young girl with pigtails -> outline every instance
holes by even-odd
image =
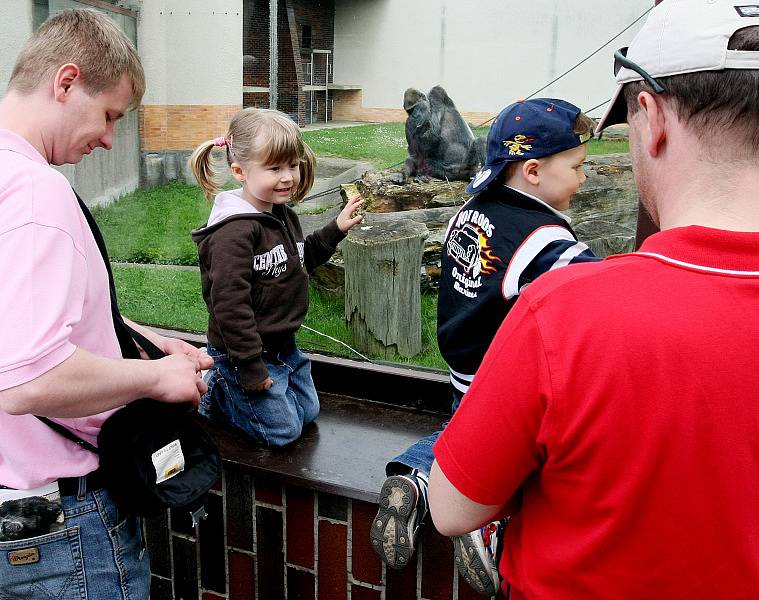
[[[190,166],[207,198],[214,203],[207,224],[191,232],[198,247],[203,296],[208,308],[208,352],[215,364],[205,376],[209,389],[200,402],[201,415],[239,428],[259,443],[279,448],[299,438],[303,428],[319,415],[319,402],[310,372],[310,362],[295,344],[295,333],[303,322],[308,306],[309,272],[329,259],[348,231],[363,219],[361,215],[353,216],[364,201],[356,198],[348,203],[334,221],[305,238],[295,212],[287,205],[302,200],[314,184],[315,156],[305,143],[297,124],[280,111],[261,109],[243,109],[233,117],[225,136],[202,143],[190,157]],[[216,148],[224,149],[233,176],[242,187],[220,192],[221,182],[212,167],[211,152]]]

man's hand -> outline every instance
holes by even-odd
[[[134,324],[132,326],[140,331],[168,356],[153,363],[159,368],[158,382],[154,390],[150,392],[149,396],[157,400],[172,403],[191,402],[197,406],[200,398],[208,389],[202,378],[201,371],[213,367],[214,361],[207,353],[180,339],[160,335],[144,327]]]
[[[208,388],[201,376],[200,358],[205,353],[197,353],[201,356],[193,358],[184,353],[173,353],[153,363],[158,369],[158,381],[149,395],[156,400],[172,403],[191,402],[196,406],[199,402],[201,395],[205,393]],[[205,354],[206,359],[213,361]]]
[[[13,415],[31,414],[60,418],[85,417],[120,407],[136,399],[149,397],[160,401],[176,403],[187,402],[198,403],[201,395],[208,390],[201,378],[201,366],[210,365],[210,358],[200,353],[192,357],[184,353],[175,353],[158,360],[150,360],[105,358],[77,348],[70,357],[41,375],[23,384],[0,391],[0,410]]]
[[[204,352],[184,341],[180,339],[161,335],[144,326],[138,324],[124,317],[125,322],[143,335],[160,349],[167,355],[183,354],[192,359],[198,361],[199,365],[198,371],[210,368],[213,364],[213,360]],[[142,348],[140,348],[140,354],[143,359],[149,358]]]
[[[207,353],[180,339],[168,337],[161,337],[162,342],[161,347],[166,355],[181,354],[198,361],[199,370],[204,370],[213,366],[213,360]]]

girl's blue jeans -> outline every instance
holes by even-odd
[[[229,424],[241,430],[258,442],[267,446],[280,447],[297,440],[301,435],[303,427],[315,420],[319,413],[319,401],[311,376],[311,362],[292,341],[292,348],[275,353],[264,352],[263,358],[273,382],[272,388],[251,393],[245,392],[240,383],[238,375],[227,354],[209,345],[207,351],[214,360],[214,365],[205,376],[209,389],[201,400],[199,410],[203,416]]]
[[[96,600],[146,600],[150,593],[150,568],[139,519],[135,517],[122,518],[107,491],[97,490],[80,496],[61,496],[65,519],[65,528],[61,531],[23,540],[0,542],[0,598],[17,599]]]

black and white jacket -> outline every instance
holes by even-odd
[[[460,397],[466,392],[498,328],[523,288],[543,273],[574,263],[599,260],[585,244],[578,241],[567,217],[540,200],[498,183],[494,183],[466,203],[450,221],[442,251],[438,314],[438,343],[443,357],[449,366],[454,393]]]

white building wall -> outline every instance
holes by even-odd
[[[242,0],[142,0],[138,29],[139,51],[146,72],[147,89],[143,104],[198,105],[240,104],[242,92]]]
[[[400,108],[405,88],[412,87],[425,91],[438,84],[444,86],[461,112],[497,112],[508,103],[531,94],[596,50],[653,6],[653,0],[532,0],[528,2],[507,2],[503,0],[479,0],[475,2],[448,0],[336,0],[334,83],[363,87],[363,107]],[[537,95],[565,98],[584,109],[589,109],[609,99],[613,91],[612,58],[614,50],[628,44],[645,19],[641,20],[574,71]],[[603,106],[590,114],[600,117]]]
[[[0,5],[0,96],[5,94],[7,87],[16,59],[26,40],[32,34],[33,20],[32,0],[1,0]]]

